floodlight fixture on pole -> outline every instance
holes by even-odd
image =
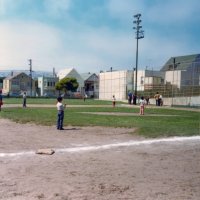
[[[132,28],[136,30],[135,34],[136,32],[136,36],[135,39],[137,40],[136,49],[136,60],[135,73],[136,71],[135,80],[135,94],[137,97],[137,79],[138,63],[138,40],[144,38],[144,31],[140,29],[143,27],[139,24],[143,21],[140,19],[141,15],[139,12],[138,14],[134,15],[134,19],[135,18],[137,19],[132,22],[135,24],[135,27]],[[136,102],[133,103],[136,104]]]
[[[140,18],[141,16],[141,14],[139,13],[135,15],[134,14],[134,18]]]

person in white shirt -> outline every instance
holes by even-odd
[[[64,106],[62,103],[62,97],[58,97],[57,99],[57,103],[56,105],[58,113],[57,114],[57,129],[60,130],[64,130],[63,126],[64,114],[64,108],[66,107],[66,103]]]
[[[115,95],[113,95],[112,99],[112,103],[113,107],[115,107],[116,101]]]
[[[85,92],[84,99],[83,97],[84,101],[88,98],[86,97],[88,97],[86,93]]]
[[[26,92],[24,92],[22,96],[23,96],[23,108],[26,108]]]
[[[144,115],[144,110],[145,100],[143,96],[140,98],[139,104],[140,102],[140,115]]]
[[[160,93],[159,100],[159,105],[162,106],[163,106],[163,98],[161,94]]]

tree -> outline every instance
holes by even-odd
[[[66,95],[67,91],[75,92],[79,85],[76,79],[77,78],[67,77],[62,79],[57,83],[56,82],[56,87],[55,85],[56,90],[58,90],[60,94],[60,91],[64,91]]]

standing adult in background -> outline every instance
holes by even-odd
[[[159,100],[159,105],[162,106],[163,106],[163,98],[161,94],[160,93]]]
[[[1,107],[3,104],[3,103],[2,90],[0,88],[0,110],[1,112]]]
[[[26,108],[26,101],[27,95],[26,97],[26,92],[24,92],[23,95],[23,108]]]
[[[150,103],[149,99],[151,98],[148,96],[146,98],[146,105],[149,105]]]
[[[154,97],[156,101],[156,106],[160,106],[160,100],[159,102],[160,94],[157,92]]]
[[[129,92],[128,97],[128,103],[131,104],[132,100],[132,94],[133,93]]]
[[[133,94],[133,104],[136,105],[137,105],[137,98],[136,94]]]

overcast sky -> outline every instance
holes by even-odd
[[[61,69],[74,67],[78,72],[97,72],[107,70],[111,67],[115,70],[131,69],[135,67],[136,51],[136,44],[135,33],[133,29],[133,14],[141,13],[142,25],[145,32],[145,38],[139,41],[139,69],[144,69],[147,65],[149,69],[159,69],[170,57],[194,54],[200,53],[200,5],[199,0],[0,0],[0,70],[7,69],[29,69],[28,59],[32,59],[33,65],[33,70],[42,70],[51,71],[54,66],[57,72]]]

